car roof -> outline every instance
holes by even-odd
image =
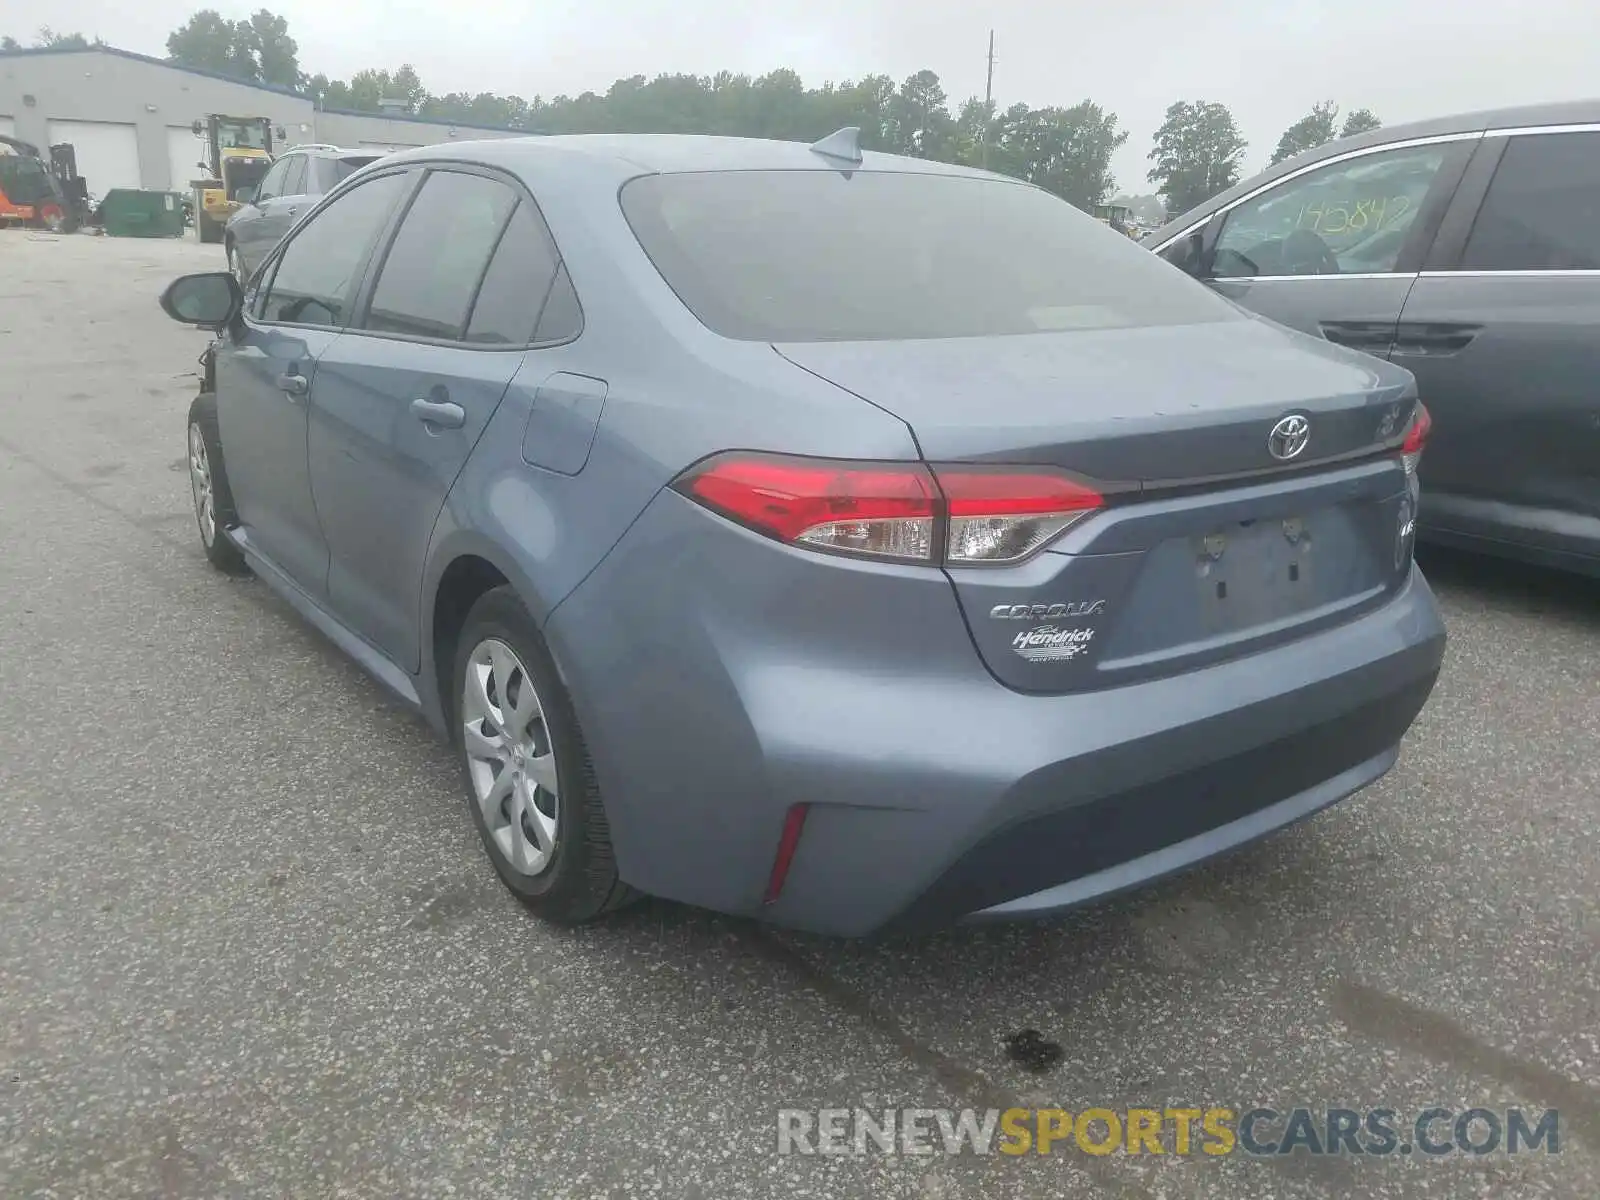
[[[1176,215],[1143,240],[1152,246],[1187,229],[1217,210],[1279,178],[1319,162],[1356,150],[1427,138],[1518,129],[1538,129],[1576,125],[1600,125],[1600,99],[1592,99],[1475,111],[1391,126],[1329,142],[1274,165],[1184,213]]]
[[[326,144],[302,144],[286,147],[278,157],[285,157],[292,154],[302,154],[335,157],[357,156],[378,158],[385,156],[388,152],[379,148],[364,147],[358,148],[342,148]]]
[[[398,152],[389,158],[393,161],[461,160],[468,159],[513,170],[556,155],[581,157],[596,165],[608,165],[621,175],[743,170],[843,170],[840,161],[813,152],[807,143],[763,139],[705,135],[661,134],[583,134],[538,136],[445,143]],[[848,170],[893,171],[1000,179],[992,173],[932,160],[865,151],[860,164],[848,166]]]

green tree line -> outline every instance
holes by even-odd
[[[1128,138],[1114,115],[1088,100],[1066,107],[991,107],[973,98],[953,109],[937,73],[924,69],[899,82],[883,75],[808,88],[794,71],[782,68],[760,76],[722,72],[712,76],[676,74],[618,79],[606,92],[554,97],[430,92],[412,65],[358,71],[347,80],[303,72],[286,20],[262,8],[246,19],[229,19],[213,9],[200,10],[166,39],[169,59],[244,80],[302,90],[324,108],[377,112],[387,109],[432,120],[549,133],[622,132],[707,133],[810,141],[846,125],[859,125],[866,148],[979,165],[1032,181],[1086,208],[1101,202],[1113,185],[1109,160]]]
[[[286,20],[263,7],[246,18],[230,19],[214,9],[199,10],[166,39],[169,61],[246,81],[294,89],[326,108],[399,113],[438,121],[550,133],[626,132],[701,133],[811,141],[847,125],[860,126],[866,148],[978,166],[1028,180],[1086,209],[1102,203],[1115,187],[1109,162],[1128,139],[1115,114],[1088,99],[1067,107],[994,106],[974,97],[953,106],[935,71],[918,71],[898,83],[884,74],[808,88],[794,70],[780,69],[758,76],[723,72],[710,76],[668,74],[619,78],[603,93],[526,98],[488,93],[431,93],[413,66],[359,71],[346,80],[304,72]],[[1148,223],[1161,211],[1178,214],[1240,181],[1247,145],[1229,108],[1216,102],[1183,100],[1171,105],[1153,139],[1147,175],[1155,196],[1118,197]],[[1274,163],[1334,139],[1380,126],[1370,109],[1354,109],[1335,133],[1339,108],[1329,100],[1286,129],[1273,155]],[[41,28],[35,45],[83,49],[100,42]],[[21,48],[7,36],[4,49]]]
[[[47,26],[41,26],[30,48],[41,49],[88,49],[104,46],[104,42],[97,37],[91,39],[80,33],[60,33]],[[0,37],[0,51],[11,51],[20,50],[24,48],[16,38],[8,35]]]

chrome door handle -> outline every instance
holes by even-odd
[[[440,428],[453,429],[460,428],[465,422],[465,412],[461,406],[452,402],[436,402],[421,397],[411,402],[410,409],[413,415],[428,425]]]
[[[276,381],[278,388],[291,396],[300,396],[306,393],[308,386],[306,378],[300,374],[279,374]]]

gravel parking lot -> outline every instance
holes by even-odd
[[[171,324],[154,303],[163,283],[186,270],[222,269],[217,246],[0,233],[0,1039],[0,1195],[23,1197],[821,1197],[1600,1196],[1600,586],[1528,569],[1436,554],[1425,559],[1453,637],[1444,675],[1392,775],[1361,796],[1285,834],[1181,879],[1047,924],[962,930],[916,940],[845,944],[782,934],[656,902],[576,933],[538,925],[502,890],[477,844],[450,758],[425,730],[258,583],[212,573],[196,541],[182,431],[204,335]],[[1366,1156],[796,1156],[775,1153],[778,1107],[1163,1106],[1560,1109],[1561,1153]],[[1059,1065],[1037,1074],[1007,1059],[1004,1038],[1027,1027],[1063,1048]]]

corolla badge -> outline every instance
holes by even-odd
[[[1106,603],[1104,599],[1088,601],[1064,602],[1049,604],[1000,604],[991,608],[990,617],[997,620],[1045,620],[1069,617],[1083,617],[1100,615],[1105,611]]]
[[[1311,431],[1309,421],[1302,415],[1294,414],[1280,419],[1272,428],[1268,437],[1268,452],[1278,461],[1289,461],[1300,455],[1305,449],[1309,441]]]

